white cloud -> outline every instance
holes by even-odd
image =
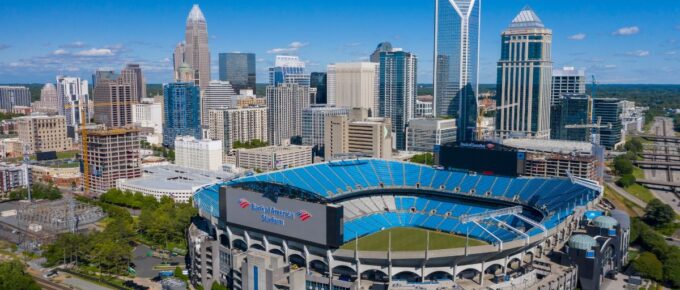
[[[626,53],[627,55],[632,56],[641,57],[645,57],[650,55],[650,52],[647,50],[638,50],[634,51],[631,51]]]
[[[95,48],[91,48],[91,49],[79,51],[74,55],[81,56],[95,56],[93,57],[102,56],[109,56],[113,55],[113,53],[111,49],[105,48],[101,48],[99,49]]]
[[[638,34],[640,31],[639,27],[635,26],[630,26],[632,27],[624,27],[620,28],[611,34],[618,36],[626,36]]]
[[[569,36],[570,41],[571,40],[575,40],[578,41],[583,40],[585,39],[587,35],[583,33],[579,33],[574,35]]]
[[[287,47],[283,48],[274,48],[267,51],[268,54],[291,54],[297,52],[299,49],[304,47],[308,45],[308,43],[304,43],[297,41],[295,41],[290,43]]]
[[[67,51],[63,49],[58,49],[52,52],[53,55],[64,55],[68,54],[68,51]]]
[[[607,69],[613,69],[618,67],[617,65],[613,64],[608,64],[604,65],[604,68]]]

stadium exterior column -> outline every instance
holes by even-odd
[[[230,228],[228,227],[226,228],[229,245],[229,248],[232,249],[233,249],[233,234]]]
[[[391,286],[392,280],[392,274],[393,276],[392,270],[391,253],[392,255],[391,248],[391,232],[388,232],[388,249],[387,253],[388,265],[388,281]]]
[[[310,269],[309,252],[306,245],[303,245],[304,257],[305,255],[305,261],[306,271],[308,275],[311,274]]]
[[[248,249],[250,249],[251,245],[251,239],[247,231],[244,231],[244,235],[246,240],[247,248]]]
[[[328,266],[329,272],[329,289],[334,289],[333,284],[333,268],[334,260],[332,256],[332,254],[330,250],[327,250],[327,256],[326,258]]]
[[[270,249],[270,242],[269,244],[268,240],[266,236],[263,236],[263,240],[264,246],[266,252],[269,253]]]
[[[508,261],[508,257],[506,255],[503,268],[503,271],[504,277],[507,273]]]
[[[287,264],[289,261],[289,248],[285,239],[284,241],[283,239],[282,243],[284,251],[284,260]]]
[[[452,270],[452,281],[455,282],[456,278],[457,264],[457,263],[453,265]]]
[[[485,261],[482,261],[482,265],[480,273],[480,281],[479,283],[481,287],[483,287],[485,266]]]
[[[356,259],[356,265],[357,281],[356,279],[357,285],[357,289],[361,289],[361,273],[360,268],[361,270],[359,258],[357,254]]]

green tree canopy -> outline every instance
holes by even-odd
[[[624,156],[619,156],[614,159],[614,168],[617,173],[621,175],[630,174],[632,174],[633,170],[633,166],[632,161],[627,158]]]
[[[633,261],[633,266],[636,271],[640,273],[643,277],[651,279],[656,281],[660,281],[663,277],[663,266],[661,262],[653,253],[649,252],[643,252],[638,258]]]
[[[650,201],[645,209],[645,213],[644,218],[646,222],[655,227],[665,225],[671,222],[675,219],[675,214],[673,209],[668,205],[657,199],[652,199],[654,200]]]
[[[632,185],[636,183],[636,178],[631,174],[625,174],[618,180],[616,182],[617,185],[623,187],[627,187]]]
[[[0,289],[6,289],[39,290],[41,289],[28,273],[25,272],[22,264],[18,261],[0,262]]]

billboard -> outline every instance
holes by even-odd
[[[36,159],[39,161],[53,160],[57,159],[57,156],[56,151],[47,151],[45,152],[37,152],[36,155]]]
[[[343,207],[332,204],[328,205],[283,197],[278,197],[243,189],[224,186],[220,190],[220,216],[228,225],[232,225],[255,231],[325,247],[336,248],[343,243]]]
[[[436,160],[438,165],[448,168],[462,169],[491,175],[513,176],[518,176],[524,173],[525,161],[525,152],[518,151],[492,142],[475,142],[467,143],[461,142],[442,145],[437,154]]]

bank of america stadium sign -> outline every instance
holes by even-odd
[[[252,203],[245,198],[241,198],[239,201],[239,207],[245,210],[248,210],[259,213],[261,222],[283,226],[285,226],[287,220],[288,221],[299,220],[304,222],[312,218],[312,216],[308,211],[304,210],[293,211],[282,209],[277,208],[273,206],[269,206],[263,205],[253,202]]]

